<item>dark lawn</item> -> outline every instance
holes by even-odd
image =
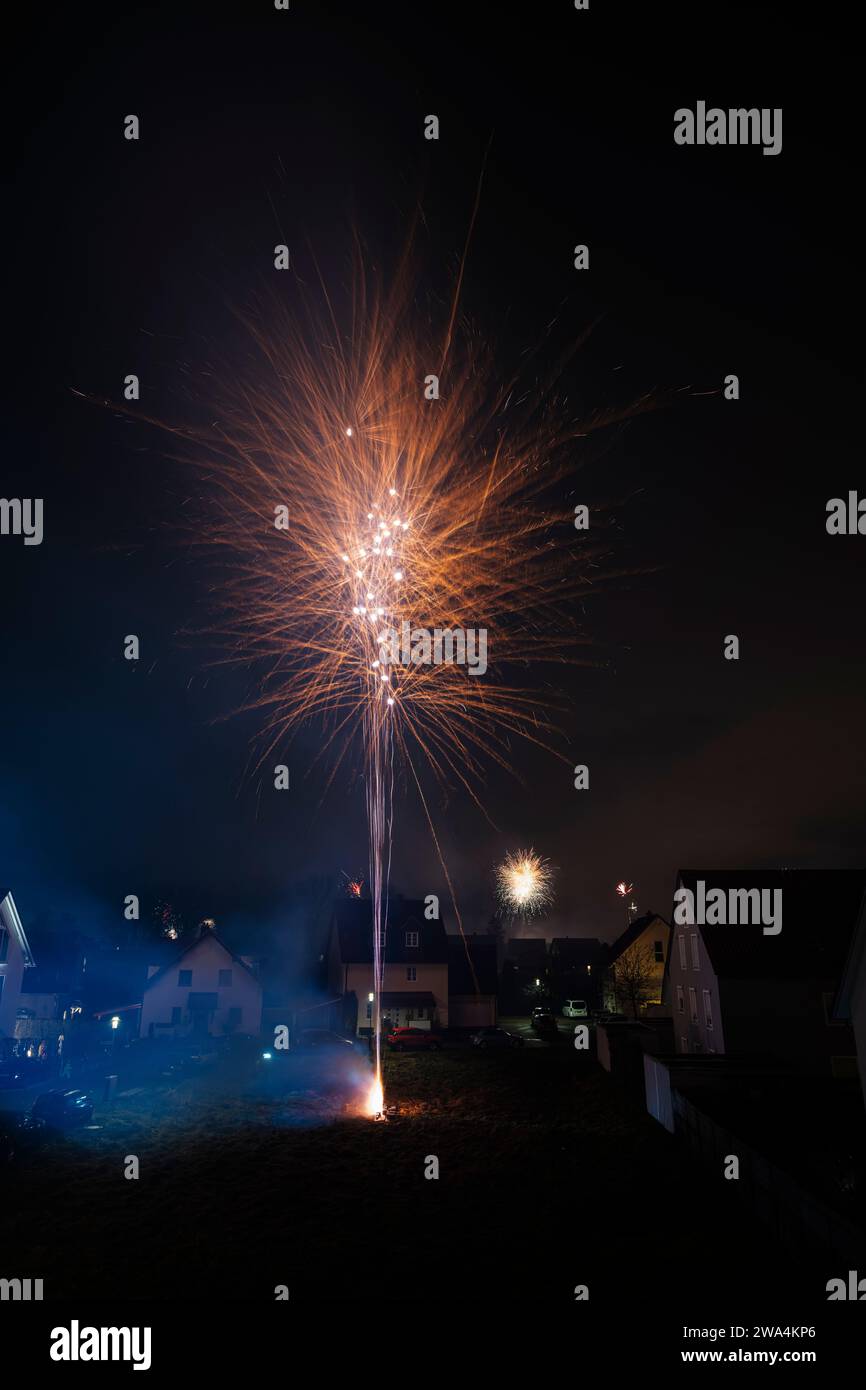
[[[805,1278],[780,1257],[766,1233],[749,1223],[729,1185],[704,1175],[619,1083],[563,1041],[561,1046],[481,1055],[466,1049],[386,1058],[386,1095],[401,1113],[386,1125],[355,1118],[330,1119],[316,1096],[272,1104],[219,1093],[209,1081],[186,1082],[172,1090],[147,1090],[96,1113],[104,1128],[60,1141],[5,1182],[3,1269],[45,1279],[47,1299],[71,1296],[271,1299],[275,1284],[288,1284],[292,1299],[490,1296],[571,1300],[574,1285],[589,1282],[592,1301],[610,1302],[633,1280],[714,1292],[736,1288],[749,1297],[790,1280],[802,1292]],[[138,1154],[142,1174],[136,1182],[122,1177],[126,1154]],[[424,1179],[425,1156],[439,1157],[440,1180]]]

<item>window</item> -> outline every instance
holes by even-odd
[[[414,930],[405,932],[405,944],[407,948],[417,948],[419,945],[419,932]]]
[[[406,974],[407,981],[415,982],[417,978],[417,970],[415,966],[409,966],[407,969],[407,976]]]
[[[684,1013],[684,993],[682,985],[677,985],[677,1011],[680,1013]]]
[[[679,960],[681,969],[686,970],[687,968],[687,960],[685,940],[684,935],[680,934],[678,938]]]
[[[709,990],[705,989],[702,991],[703,997],[703,1004],[705,1023],[708,1030],[713,1030],[712,1008],[711,995]]]
[[[690,1021],[696,1025],[698,1022],[698,1016],[697,995],[694,987],[689,986],[689,1005]]]
[[[184,969],[178,971],[178,987],[190,987],[192,983],[192,969]]]
[[[687,1054],[689,1050],[687,1037],[684,1035],[680,1035],[680,1052]]]
[[[228,1027],[236,1027],[240,1025],[242,1021],[242,1009],[239,1007],[231,1007],[228,1012]]]
[[[386,945],[386,932],[379,932],[379,944],[380,950],[384,950]]]
[[[692,966],[695,971],[700,970],[700,960],[697,934],[691,935],[691,950]]]
[[[366,1016],[369,1021],[372,1016],[372,1003],[368,1002],[366,1006]]]
[[[664,963],[664,950],[662,941],[656,941],[653,943],[654,951],[654,958],[656,963]]]
[[[8,948],[9,934],[6,928],[0,927],[0,963],[6,962],[8,957]]]
[[[178,1006],[172,1007],[171,1021],[172,1025],[180,1024],[182,1019],[182,1009]]]
[[[218,987],[231,987],[232,983],[232,969],[220,969],[218,973]]]

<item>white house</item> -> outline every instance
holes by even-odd
[[[200,936],[165,966],[151,966],[144,988],[140,1016],[140,1034],[144,1037],[180,1037],[190,1035],[220,1035],[231,1032],[255,1035],[261,1031],[262,989],[251,960],[232,953],[211,929],[203,928]]]
[[[382,934],[383,986],[381,999],[383,1028],[409,1025],[447,1028],[449,1021],[448,944],[442,920],[427,920],[424,902],[396,898],[389,900],[386,931]],[[367,1034],[372,1030],[373,950],[372,908],[370,901],[352,898],[338,902],[332,921],[328,961],[328,983],[335,994],[354,995],[357,1002],[357,1033]]]
[[[16,1037],[16,1023],[21,1000],[25,971],[35,964],[12,894],[8,892],[0,903],[0,1052],[11,1047],[11,1043],[6,1041]]]

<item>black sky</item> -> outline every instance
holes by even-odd
[[[489,870],[506,849],[532,843],[559,866],[559,910],[547,930],[612,937],[623,923],[612,886],[622,874],[636,881],[639,904],[666,912],[677,867],[862,866],[866,847],[863,617],[865,537],[827,537],[825,502],[866,482],[860,434],[861,282],[853,203],[857,188],[852,59],[820,15],[801,25],[791,7],[695,7],[544,4],[527,7],[420,6],[293,4],[287,15],[262,5],[160,5],[37,16],[16,57],[20,89],[12,98],[6,305],[11,361],[2,495],[44,497],[46,538],[38,548],[0,537],[3,654],[0,873],[27,920],[53,907],[114,926],[124,893],[179,901],[242,928],[281,918],[303,878],[355,869],[365,860],[362,788],[342,774],[323,803],[324,767],[296,777],[291,797],[264,797],[246,773],[251,720],[218,721],[242,696],[243,677],[207,668],[202,650],[179,634],[204,622],[201,576],[177,542],[175,521],[190,484],[154,430],[83,402],[73,390],[118,398],[126,372],[141,374],[144,410],[176,416],[183,406],[186,368],[232,340],[231,303],[245,302],[282,239],[338,277],[353,225],[383,267],[401,245],[416,200],[424,207],[423,265],[434,293],[455,269],[489,143],[480,209],[467,267],[463,305],[509,363],[555,319],[560,342],[599,321],[564,384],[587,407],[653,390],[711,392],[729,371],[740,375],[741,401],[691,394],[611,435],[585,459],[574,497],[608,509],[623,564],[644,572],[586,605],[596,665],[573,677],[561,744],[567,764],[517,749],[518,782],[492,770],[482,794],[495,829],[461,796],[437,812],[468,924],[482,928],[490,911]],[[784,108],[784,150],[773,159],[752,148],[683,149],[673,144],[673,110],[696,103]],[[400,814],[393,883],[407,893],[444,892],[440,871],[409,796]],[[292,753],[301,775],[317,751],[314,731]],[[573,791],[569,763],[590,764],[591,791]],[[138,668],[120,657],[126,632],[144,641]],[[571,269],[574,243],[590,245],[590,273]],[[740,634],[742,660],[722,660],[724,634]],[[141,116],[141,142],[121,138],[126,113]],[[422,139],[426,113],[440,115],[441,140]]]

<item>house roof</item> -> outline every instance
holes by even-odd
[[[627,928],[609,947],[607,960],[611,965],[634,943],[653,922],[657,920],[669,928],[669,923],[657,913],[650,911],[634,919]]]
[[[537,963],[545,964],[547,956],[547,943],[545,937],[523,937],[521,938],[511,938],[506,942],[505,958],[520,965],[529,967]]]
[[[478,984],[478,992],[483,995],[497,995],[497,941],[493,935],[466,935],[465,940],[458,934],[447,937],[449,976],[448,983],[449,995],[475,995],[476,988],[467,956],[467,949],[470,954]]]
[[[574,937],[560,937],[552,939],[550,947],[551,956],[556,958],[560,965],[583,965],[594,962],[602,951],[602,942],[596,938]]]
[[[183,948],[155,972],[146,979],[144,986],[145,991],[151,988],[171,971],[177,968],[187,955],[192,954],[205,939],[213,940],[231,959],[235,963],[248,973],[259,984],[258,979],[245,960],[231,951],[212,929],[204,929],[195,940]]]
[[[694,892],[699,878],[710,888],[782,890],[782,930],[776,935],[765,935],[761,925],[704,926],[698,928],[713,969],[718,978],[741,979],[808,979],[838,981],[842,974],[854,932],[863,911],[866,871],[800,869],[768,871],[681,870],[677,884]]]
[[[447,940],[443,921],[426,920],[424,900],[389,899],[384,956],[385,963],[434,964],[448,962]],[[373,963],[372,902],[366,899],[342,899],[335,905],[332,928],[342,964],[360,964]],[[405,933],[408,929],[419,932],[419,945],[414,947],[405,946]]]
[[[24,959],[25,966],[31,967],[36,964],[11,892],[9,891],[0,902],[0,922],[17,941]]]

